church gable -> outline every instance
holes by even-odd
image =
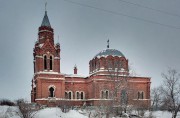
[[[46,40],[42,47],[41,48],[42,52],[45,53],[49,52],[53,54],[55,54],[56,50],[54,46],[55,45],[51,45],[53,44],[48,41],[50,40]]]

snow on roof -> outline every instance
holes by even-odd
[[[39,45],[40,49],[44,44],[44,43],[40,44]]]
[[[86,78],[86,76],[79,75],[75,74],[65,74],[65,77],[77,77],[82,78]]]
[[[60,74],[60,73],[52,71],[41,71],[39,72],[34,73],[36,74]]]
[[[108,49],[110,48],[103,50],[97,54],[96,54],[94,58],[98,57],[96,58],[105,57],[106,57],[110,55],[113,56],[124,57],[126,57],[122,54],[123,53],[118,50],[114,49]]]

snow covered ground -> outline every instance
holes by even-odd
[[[62,112],[61,109],[55,107],[53,108],[46,108],[38,111],[34,116],[34,118],[88,118],[87,116],[83,115],[76,110],[70,110],[69,112],[65,113]],[[0,118],[22,118],[19,116],[20,114],[18,107],[10,106],[12,107],[6,106],[0,106]]]
[[[19,113],[20,113],[18,107],[12,106],[11,107],[7,106],[0,106],[0,118],[20,118]]]
[[[61,111],[61,109],[54,107],[52,108],[47,108],[40,110],[35,114],[34,118],[88,118],[88,114],[84,111],[78,110],[70,110],[69,112],[65,113]],[[17,114],[19,114],[19,110],[18,107],[1,106],[0,107],[0,118],[19,118],[21,117]],[[171,113],[166,111],[155,111],[152,113],[155,118],[171,118]],[[145,114],[145,116],[149,116],[148,115],[150,112],[147,111]],[[179,112],[177,118],[180,118],[180,114]]]
[[[62,112],[61,109],[57,108],[45,108],[47,109],[43,109],[37,112],[37,115],[36,113],[35,118],[88,118],[88,117],[79,113],[78,111],[74,110],[70,110],[69,112],[65,113]]]
[[[153,113],[152,111],[152,115],[156,118],[171,118],[172,116],[173,115],[169,112],[167,111],[154,111]],[[145,116],[148,116],[150,112],[147,111],[145,114]],[[176,118],[180,118],[180,112],[179,112]]]

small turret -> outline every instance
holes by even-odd
[[[75,64],[74,69],[74,74],[77,74],[77,66]]]

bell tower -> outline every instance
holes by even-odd
[[[42,104],[45,102],[48,104],[52,104],[48,101],[59,99],[65,98],[64,97],[64,92],[63,92],[65,88],[64,85],[64,81],[65,79],[63,74],[61,73],[60,72],[60,45],[59,43],[55,44],[54,41],[54,31],[50,24],[49,20],[46,9],[45,12],[40,28],[39,26],[38,34],[38,38],[34,46],[33,52],[34,62],[33,60],[34,66],[34,75],[32,81],[31,100],[31,102],[36,102]]]
[[[46,71],[45,72],[53,71],[51,72],[56,72],[60,73],[60,43],[54,44],[54,31],[50,24],[49,19],[47,15],[47,11],[45,11],[45,13],[41,26],[39,27],[38,38],[35,45],[34,50],[34,73]]]

